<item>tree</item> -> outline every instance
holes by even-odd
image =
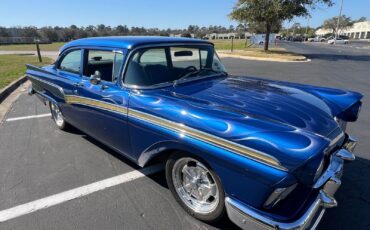
[[[56,31],[56,30],[51,27],[45,27],[41,28],[41,33],[43,38],[44,38],[50,42],[54,42],[58,41],[58,35]]]
[[[192,38],[192,35],[188,32],[181,34],[181,37]]]
[[[39,35],[37,31],[37,28],[35,27],[24,27],[21,32],[21,36],[24,37],[31,37],[35,38],[40,36]]]
[[[268,52],[269,43],[269,39],[272,28],[283,21],[292,19],[297,16],[309,16],[309,9],[314,7],[318,4],[324,4],[330,6],[333,4],[332,0],[238,0],[232,11],[229,15],[231,19],[235,20],[241,23],[249,24],[255,25],[261,23],[264,27],[265,35],[264,50]]]
[[[337,34],[337,33],[338,17],[335,17],[328,19],[324,21],[323,26],[323,28],[331,30],[333,34]],[[339,30],[341,30],[349,27],[353,25],[353,23],[350,17],[345,16],[347,15],[342,15],[339,20]]]
[[[354,21],[354,23],[359,22],[363,22],[367,21],[367,18],[365,17],[360,17],[359,19]]]
[[[253,33],[261,34],[262,33],[266,33],[266,28],[264,23],[262,22],[255,22],[253,23],[248,23],[248,31],[252,32]],[[270,33],[278,33],[280,30],[282,26],[282,23],[280,22],[276,22],[271,26],[271,30]]]
[[[9,37],[9,33],[8,33],[6,28],[2,27],[0,27],[0,37]]]
[[[127,35],[129,32],[129,30],[127,26],[126,25],[122,26],[124,25],[119,25],[115,28],[116,34],[121,36],[123,35]]]

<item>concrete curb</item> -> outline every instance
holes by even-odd
[[[22,84],[27,81],[27,79],[25,75],[24,75],[11,83],[3,89],[0,90],[0,103],[2,103],[6,98],[7,97],[14,91]]]
[[[230,54],[226,53],[218,52],[218,55],[221,57],[237,58],[242,59],[256,61],[263,61],[274,62],[291,63],[302,63],[309,62],[312,60],[307,58],[300,60],[289,60],[274,58],[253,57],[249,56],[238,55]]]

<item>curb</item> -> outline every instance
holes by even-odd
[[[11,83],[3,89],[0,90],[0,103],[2,103],[6,98],[7,97],[22,84],[27,81],[27,79],[25,75],[24,75]]]
[[[283,59],[271,58],[255,57],[238,55],[230,54],[220,52],[217,54],[221,57],[236,58],[248,60],[257,61],[275,62],[288,63],[304,63],[312,61],[310,60],[312,59],[305,58],[301,60],[287,60]]]

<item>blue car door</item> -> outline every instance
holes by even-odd
[[[74,94],[67,97],[67,102],[73,109],[76,113],[74,117],[74,121],[79,128],[88,134],[112,148],[129,157],[130,149],[130,144],[128,136],[127,111],[129,92],[119,86],[118,82],[122,69],[124,54],[124,50],[116,51],[106,49],[84,49],[83,56],[83,75],[78,84],[75,84]],[[101,78],[94,81],[90,81],[91,76],[95,76]]]
[[[55,75],[54,83],[59,86],[63,89],[64,97],[64,102],[59,105],[66,120],[74,126],[79,127],[78,124],[79,116],[76,112],[75,107],[67,103],[68,98],[76,93],[76,89],[78,88],[82,81],[82,66],[83,50],[79,48],[74,48],[65,51],[61,54],[56,63],[55,67],[53,71]]]

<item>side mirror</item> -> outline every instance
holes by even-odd
[[[95,71],[95,73],[90,76],[90,82],[95,85],[96,85],[100,84],[101,80],[101,73],[99,71]]]

